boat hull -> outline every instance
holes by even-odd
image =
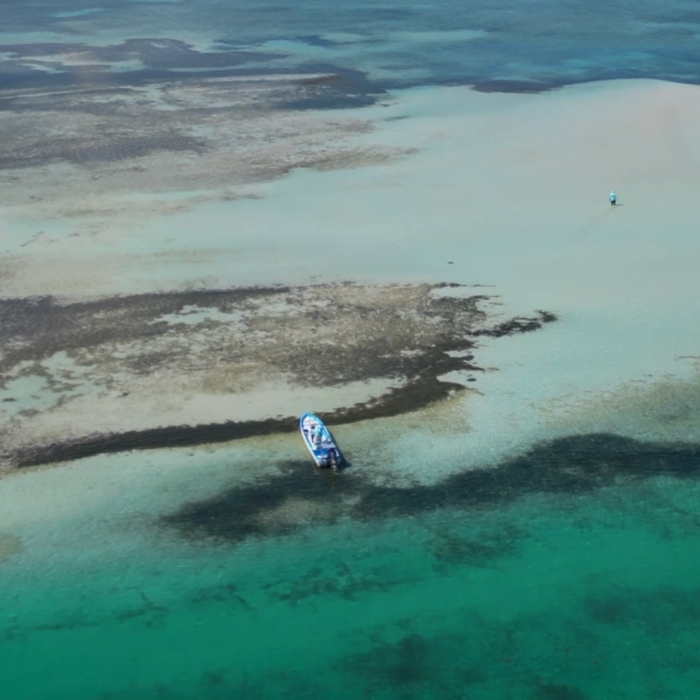
[[[342,461],[342,456],[330,432],[319,417],[311,413],[305,413],[300,420],[300,429],[303,440],[317,467],[337,469]]]

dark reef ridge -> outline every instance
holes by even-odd
[[[282,466],[279,474],[262,477],[254,483],[230,488],[211,498],[187,504],[161,521],[189,538],[231,542],[243,541],[246,537],[285,534],[311,523],[306,516],[294,519],[294,503],[304,503],[303,513],[314,512],[313,523],[333,523],[345,518],[366,521],[411,516],[441,508],[477,508],[507,503],[526,495],[538,493],[561,494],[584,493],[629,480],[633,481],[664,475],[680,478],[697,478],[700,473],[700,445],[646,443],[612,434],[588,434],[557,439],[537,445],[497,466],[457,473],[434,485],[420,485],[404,488],[375,485],[358,470],[345,472],[341,476],[311,470],[307,462],[291,462]],[[448,547],[452,559],[457,546],[461,555],[477,561],[509,546],[508,542],[453,543],[447,541],[436,543],[438,553]],[[309,508],[310,502],[318,506],[316,512]],[[284,517],[274,517],[276,513],[284,513]]]

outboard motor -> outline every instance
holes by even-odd
[[[336,471],[340,465],[340,459],[337,450],[331,449],[329,452],[329,463],[332,470]]]

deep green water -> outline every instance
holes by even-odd
[[[659,478],[611,487],[584,495],[530,496],[497,509],[437,510],[423,516],[376,523],[350,523],[309,529],[287,537],[232,546],[192,542],[179,544],[169,532],[156,529],[132,546],[105,555],[77,548],[71,557],[58,544],[54,558],[48,552],[43,566],[30,573],[10,558],[0,565],[0,689],[7,700],[189,700],[313,698],[439,699],[627,700],[697,698],[700,679],[698,648],[700,641],[700,484],[690,480]]]

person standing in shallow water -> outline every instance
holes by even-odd
[[[617,201],[616,193],[612,190],[609,196],[609,199],[611,206],[616,206],[616,199]]]

